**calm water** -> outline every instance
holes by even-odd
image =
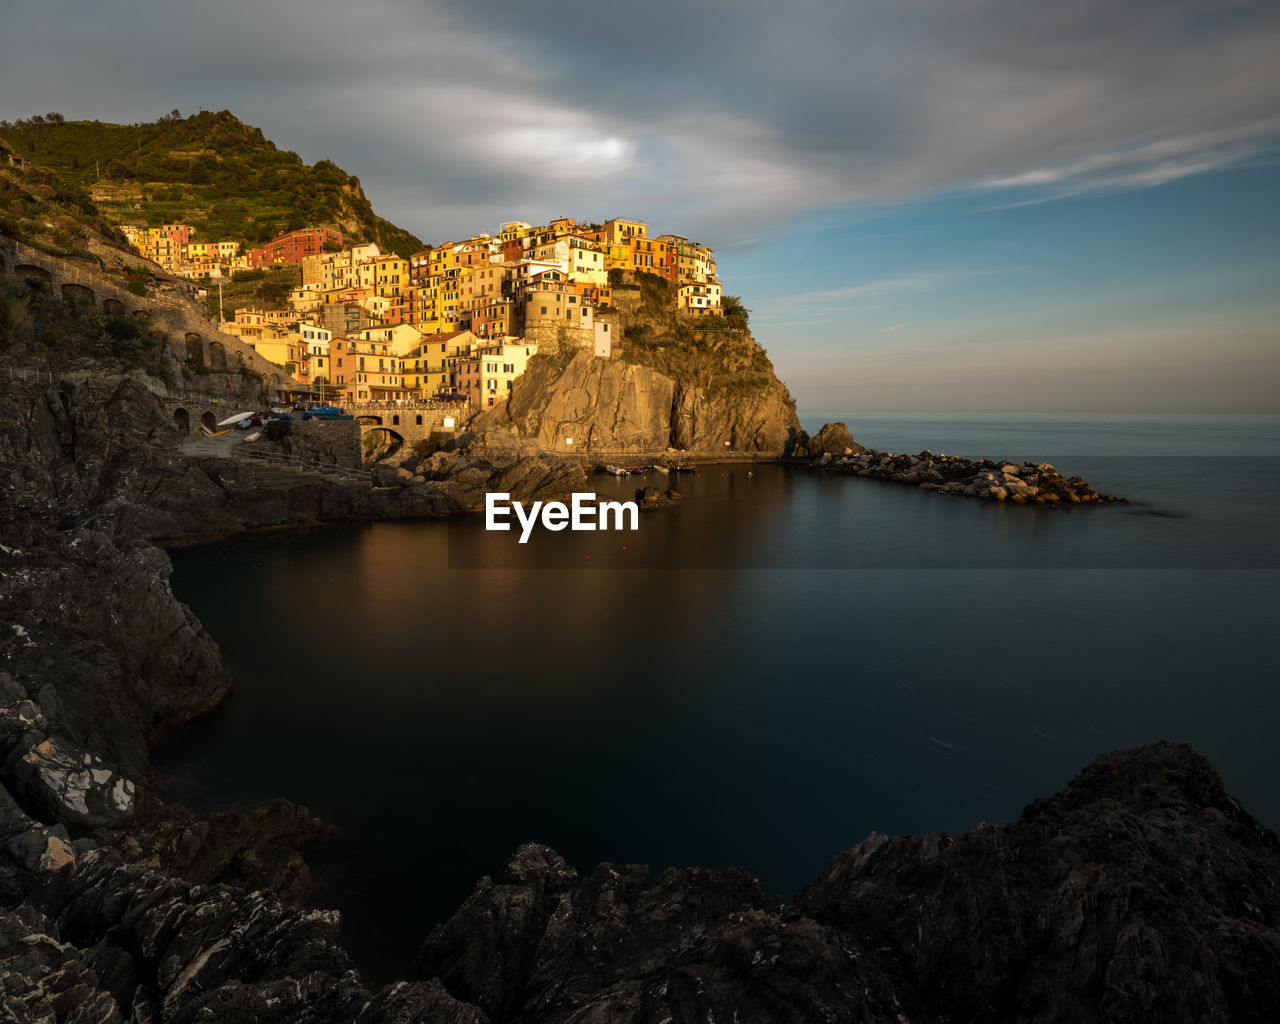
[[[584,873],[601,861],[747,868],[771,891],[788,896],[820,872],[832,856],[870,834],[955,830],[1012,819],[1030,799],[1055,791],[1096,754],[1165,737],[1190,742],[1217,763],[1231,791],[1268,825],[1280,826],[1280,784],[1274,763],[1279,545],[1275,532],[1280,418],[920,417],[849,417],[855,437],[874,448],[1044,459],[1136,501],[1135,506],[1045,511],[939,497],[910,488],[780,467],[735,467],[670,478],[689,500],[643,517],[637,534],[537,534],[525,548],[473,521],[348,525],[174,552],[174,588],[219,640],[239,687],[220,710],[169,737],[155,761],[176,795],[202,809],[289,796],[344,829],[346,840],[316,856],[322,903],[342,909],[346,943],[366,970],[381,979],[403,970],[422,938],[523,841],[548,842]],[[628,495],[636,480],[597,479],[602,495]]]

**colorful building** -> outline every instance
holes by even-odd
[[[249,254],[249,266],[254,268],[274,265],[301,264],[305,256],[323,253],[326,244],[342,249],[343,238],[340,232],[326,227],[308,227],[279,235],[262,247],[251,250]]]
[[[457,363],[457,390],[468,397],[469,402],[476,408],[491,407],[509,398],[514,380],[525,371],[528,361],[537,351],[537,346],[513,339],[488,345],[482,344]]]

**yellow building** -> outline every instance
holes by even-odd
[[[457,363],[457,390],[466,396],[474,407],[492,407],[508,398],[513,386],[513,381],[525,371],[528,361],[537,351],[537,346],[514,339],[492,344],[481,345]]]
[[[383,297],[399,297],[402,293],[402,289],[409,284],[410,261],[397,256],[392,255],[378,258],[374,263],[374,287],[377,295]]]
[[[571,281],[599,286],[608,284],[608,261],[606,253],[598,246],[583,239],[571,239],[568,251],[568,276]]]
[[[620,219],[613,219],[604,224],[604,237],[606,245],[630,244],[630,240],[635,237],[644,238],[647,234],[647,224],[643,222]]]
[[[466,330],[424,336],[421,346],[423,388],[429,393],[449,390],[455,385],[453,375],[458,359],[468,354],[479,343],[472,331]]]

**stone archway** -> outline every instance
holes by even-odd
[[[387,458],[399,450],[404,444],[404,437],[398,432],[385,427],[377,427],[364,432],[362,436],[362,445],[364,461],[373,462]]]
[[[197,366],[204,366],[205,352],[201,336],[193,332],[186,332],[184,339],[186,354],[186,361]]]
[[[205,411],[201,416],[201,423],[211,431],[217,430],[217,420],[212,411]]]
[[[226,349],[222,343],[215,340],[209,342],[207,348],[208,364],[211,369],[215,371],[227,371],[227,366]]]
[[[63,299],[70,304],[92,306],[96,305],[96,298],[94,293],[89,287],[73,283],[66,283],[61,286],[61,291]]]
[[[150,326],[152,319],[150,312],[144,309],[135,309],[132,315],[139,324],[145,327]]]
[[[51,284],[52,276],[49,271],[39,266],[28,264],[19,264],[14,267],[14,274],[23,280],[28,286],[47,287]]]
[[[127,311],[125,304],[119,300],[114,298],[105,298],[102,303],[103,311],[109,315],[124,315]]]
[[[173,416],[175,423],[179,430],[185,435],[190,434],[190,415],[187,409],[180,407],[174,410]]]
[[[370,414],[363,414],[355,417],[356,422],[364,426],[381,426],[382,422],[381,416]]]

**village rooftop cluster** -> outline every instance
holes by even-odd
[[[288,232],[242,256],[235,242],[193,243],[191,226],[171,223],[158,228],[123,227],[137,250],[176,274],[212,282],[239,269],[300,267],[300,284],[289,292],[285,309],[239,308],[220,325],[323,398],[350,404],[389,403],[447,397],[487,408],[505,400],[534,353],[572,347],[610,358],[617,328],[613,283],[627,272],[651,273],[669,282],[676,312],[693,317],[722,316],[722,291],[712,250],[673,234],[651,237],[646,222],[620,219],[585,226],[565,217],[540,227],[517,221],[503,223],[496,235],[485,233],[423,249],[407,258],[381,252],[374,242],[346,246],[339,231],[314,227]]]

